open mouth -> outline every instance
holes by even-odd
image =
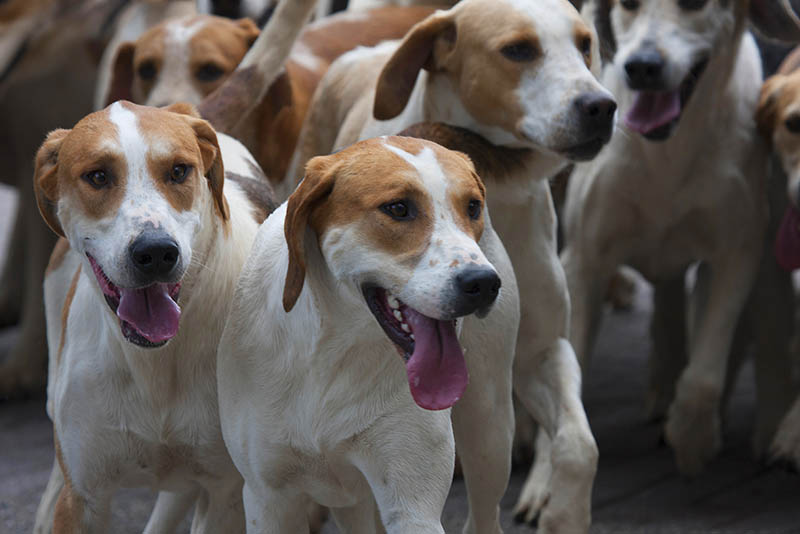
[[[405,362],[410,390],[417,405],[427,410],[439,410],[451,407],[461,398],[468,384],[468,374],[462,350],[457,338],[455,320],[439,320],[428,317],[408,306],[381,287],[365,285],[362,289],[367,305],[388,337],[397,347]]]
[[[87,253],[93,271],[107,303],[119,319],[121,331],[126,340],[136,345],[147,348],[156,348],[164,345],[177,334],[181,310],[177,303],[179,297],[181,284],[156,283],[143,288],[120,288],[111,281],[94,258]]]
[[[695,64],[676,90],[668,91],[637,91],[633,105],[623,119],[627,127],[650,140],[657,141],[666,140],[674,130],[697,85],[698,81],[708,64],[709,58],[704,57]]]

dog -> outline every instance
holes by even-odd
[[[608,149],[592,162],[578,165],[568,187],[564,221],[566,246],[561,254],[572,299],[571,340],[585,367],[600,318],[603,294],[618,265],[629,264],[655,283],[653,377],[648,405],[652,416],[668,412],[664,435],[673,449],[680,472],[696,475],[721,447],[719,408],[735,326],[758,274],[767,222],[766,149],[757,133],[754,115],[762,73],[756,44],[746,28],[748,20],[768,36],[789,40],[800,38],[800,24],[784,2],[623,0],[613,3],[591,2],[583,7],[588,19],[595,20],[603,39],[611,45],[602,81],[619,99],[624,126],[613,138]],[[701,262],[694,294],[694,314],[688,342],[683,330],[685,311],[685,271],[693,262]]]
[[[220,86],[236,68],[259,35],[259,30],[252,20],[245,18],[235,21],[211,15],[196,15],[166,20],[145,32],[134,42],[124,42],[117,48],[107,105],[116,100],[128,100],[142,104],[160,107],[180,101],[196,105]]]
[[[219,350],[219,393],[224,439],[245,481],[244,498],[248,528],[255,532],[305,532],[305,518],[297,514],[303,494],[328,507],[344,532],[394,532],[443,533],[440,518],[453,474],[454,442],[448,408],[472,395],[489,400],[480,412],[472,413],[471,431],[478,432],[492,412],[489,398],[503,395],[510,404],[510,386],[488,392],[466,382],[496,365],[487,355],[473,367],[460,347],[458,331],[466,353],[479,349],[488,328],[477,325],[485,319],[505,333],[500,340],[512,354],[519,303],[511,265],[485,211],[484,187],[468,158],[427,141],[398,137],[385,137],[359,142],[332,155],[310,160],[302,183],[262,226],[240,280]]]
[[[238,276],[259,225],[273,208],[270,191],[252,156],[236,140],[217,134],[187,103],[158,110],[119,101],[104,110],[90,114],[70,129],[51,132],[37,154],[34,188],[41,215],[60,240],[51,257],[45,281],[45,301],[50,361],[47,410],[53,422],[57,460],[37,515],[37,532],[47,532],[51,520],[55,534],[109,531],[110,500],[119,486],[147,486],[163,490],[145,532],[172,532],[195,501],[194,531],[203,532],[244,532],[240,477],[222,441],[217,404],[216,350]]]
[[[448,11],[438,12],[414,27],[401,43],[388,43],[344,55],[334,63],[319,86],[293,161],[294,168],[316,155],[361,139],[399,131],[420,121],[437,121],[469,129],[501,148],[526,149],[513,179],[487,182],[487,197],[493,216],[493,226],[507,247],[519,281],[522,316],[515,360],[491,354],[492,371],[473,377],[474,391],[508,386],[512,378],[516,395],[545,430],[538,435],[537,461],[514,511],[520,517],[531,522],[538,516],[542,532],[586,532],[590,522],[590,497],[598,453],[580,399],[580,372],[575,355],[567,341],[569,302],[564,275],[556,253],[556,221],[547,180],[569,161],[594,158],[611,136],[616,105],[610,93],[599,84],[591,70],[600,66],[598,43],[593,29],[566,0],[535,2],[464,0]],[[473,406],[457,404],[453,411],[457,443],[470,496],[469,532],[500,532],[496,509],[507,483],[512,430],[510,398],[507,405],[495,403],[494,412],[503,415],[483,421],[491,426],[468,436],[460,430]],[[464,449],[483,448],[485,458],[477,462],[461,454]]]
[[[97,74],[95,50],[113,24],[119,1],[86,0],[57,2],[53,0],[9,0],[0,4],[0,115],[4,124],[0,137],[0,163],[3,169],[1,181],[19,190],[18,206],[7,256],[0,282],[0,327],[19,324],[19,334],[15,345],[0,366],[0,398],[26,396],[44,391],[47,352],[42,287],[42,278],[55,238],[38,215],[30,184],[34,154],[48,132],[65,124],[73,124],[92,110],[91,97]]]
[[[800,204],[800,157],[800,113],[800,49],[795,49],[783,62],[775,75],[766,80],[762,88],[757,113],[757,122],[761,132],[769,141],[774,153],[770,178],[776,187],[785,186],[779,193],[784,209],[775,210],[776,215],[783,215],[777,230],[768,235],[776,238],[768,244],[773,245],[775,258],[785,274],[800,269],[800,240],[798,208]],[[771,460],[787,461],[796,469],[800,468],[800,399],[797,399],[784,418],[775,434],[770,450]],[[790,279],[783,282],[783,291],[777,294],[789,300],[789,305],[781,305],[779,310],[784,311],[782,320],[791,322],[794,310],[792,305],[794,294],[792,283]],[[778,365],[775,373],[785,372],[787,376],[791,376],[791,368],[787,365]],[[778,322],[784,332],[791,331],[792,324],[784,325]]]
[[[285,200],[296,184],[294,180],[284,180],[293,153],[315,89],[330,65],[337,57],[358,46],[373,45],[385,40],[400,38],[417,22],[432,13],[433,9],[428,7],[399,8],[389,7],[362,13],[341,13],[313,22],[304,28],[295,42],[283,39],[283,34],[277,36],[287,43],[293,43],[290,51],[277,50],[273,41],[262,39],[260,45],[254,47],[235,75],[199,107],[201,114],[211,122],[217,130],[227,133],[240,140],[254,155],[269,179],[279,198]],[[248,70],[256,64],[256,58],[286,58],[285,62],[270,68],[259,68],[258,72],[266,75],[255,75]],[[307,20],[314,3],[306,1],[289,6],[305,16],[302,22]],[[280,4],[264,32],[272,26],[272,20],[286,20]]]

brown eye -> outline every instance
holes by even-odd
[[[581,40],[580,45],[580,49],[582,54],[586,56],[590,55],[591,49],[591,38],[587,37],[586,37]]]
[[[96,189],[100,189],[106,187],[109,183],[109,178],[106,173],[102,170],[95,170],[86,173],[81,177]]]
[[[796,115],[788,118],[784,123],[787,130],[792,133],[796,134],[800,133],[800,115]]]
[[[205,82],[209,82],[214,81],[220,78],[224,73],[223,69],[212,63],[208,63],[201,66],[196,72],[195,76],[201,81]]]
[[[480,201],[474,199],[469,201],[467,213],[471,220],[478,220],[481,214],[481,207],[482,205]]]
[[[137,72],[139,76],[142,80],[149,81],[153,80],[155,78],[157,71],[155,64],[151,61],[145,61],[138,66]]]
[[[184,164],[179,164],[172,167],[170,174],[170,180],[174,183],[180,184],[184,182],[189,171],[189,167]]]
[[[637,10],[640,6],[640,1],[638,0],[620,0],[620,4],[624,9],[629,11],[633,11]]]
[[[535,45],[528,41],[521,41],[504,46],[500,51],[501,54],[511,61],[518,62],[526,62],[533,61],[537,56],[537,50]]]
[[[407,200],[400,200],[387,203],[381,206],[380,209],[394,219],[400,221],[405,221],[414,219],[416,215],[416,209],[413,203]]]

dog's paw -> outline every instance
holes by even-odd
[[[716,404],[709,399],[701,399],[696,396],[693,402],[680,401],[686,397],[679,396],[670,408],[667,422],[665,428],[665,436],[675,455],[678,469],[684,476],[694,476],[700,473],[708,462],[717,454],[721,447],[721,423]]]
[[[793,417],[787,417],[780,426],[771,445],[769,455],[771,463],[785,466],[790,470],[796,471],[800,470],[800,423]],[[790,415],[794,414],[798,410],[793,410]]]
[[[532,526],[537,526],[539,516],[549,499],[549,480],[537,480],[536,473],[532,472],[526,481],[517,502],[512,511],[515,522],[528,524]]]

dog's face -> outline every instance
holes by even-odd
[[[124,43],[119,47],[115,61],[109,103],[121,99],[128,99],[145,105],[162,106],[181,101],[196,105],[222,84],[235,69],[259,34],[258,28],[249,18],[236,21],[214,16],[199,15],[170,20],[156,26],[145,33],[135,43]]]
[[[598,83],[591,69],[600,65],[596,34],[567,0],[464,0],[448,11],[438,12],[413,28],[384,69],[378,82],[374,111],[376,118],[383,120],[397,116],[406,105],[420,67],[431,71],[431,78],[456,93],[463,108],[449,111],[455,115],[466,113],[485,130],[481,132],[496,144],[530,146],[576,160],[592,159],[612,135],[616,105],[612,95]],[[465,124],[464,118],[436,117],[445,122]]]
[[[604,38],[616,44],[612,68],[633,94],[623,113],[623,120],[628,128],[653,142],[668,139],[678,125],[683,113],[709,65],[717,60],[723,64],[736,52],[739,38],[745,27],[748,18],[767,37],[790,40],[800,37],[800,26],[787,2],[780,0],[605,0],[610,12],[600,15],[608,24],[598,21],[601,27],[608,25],[613,34]]]
[[[222,195],[223,171],[215,133],[207,123],[198,118],[190,106],[181,103],[166,109],[145,108],[128,103],[118,102],[104,110],[88,115],[71,130],[58,130],[50,134],[37,155],[34,185],[40,212],[53,230],[68,239],[73,250],[83,257],[85,272],[93,272],[111,312],[118,316],[122,334],[129,342],[146,347],[162,346],[177,333],[180,310],[177,305],[181,282],[189,266],[201,235],[201,224],[207,224],[214,211],[223,219],[227,219],[227,206]]]
[[[309,226],[315,233],[327,267],[346,297],[364,303],[406,360],[413,395],[421,406],[434,409],[450,407],[461,395],[467,381],[466,369],[455,332],[454,319],[473,313],[486,314],[497,297],[502,282],[478,245],[484,226],[484,188],[468,158],[429,142],[409,138],[391,137],[363,141],[331,156],[314,158],[308,165],[305,178],[288,202],[285,230],[291,254],[283,305],[290,310],[304,285],[305,261],[303,238]]]

